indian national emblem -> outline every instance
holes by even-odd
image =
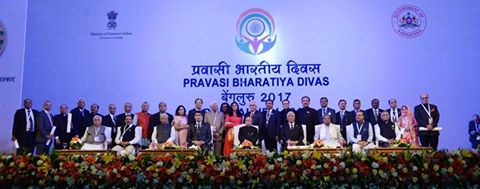
[[[108,30],[115,30],[117,26],[116,20],[118,13],[112,10],[113,11],[111,11],[107,13],[108,21],[107,26]]]

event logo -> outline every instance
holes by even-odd
[[[1,55],[5,47],[6,43],[6,32],[4,27],[2,23],[0,21],[0,55]]]
[[[117,26],[116,20],[118,13],[112,10],[113,11],[111,11],[107,13],[108,21],[107,26],[108,30],[115,30]]]
[[[266,11],[262,9],[254,8],[244,11],[239,17],[236,24],[237,34],[236,39],[236,43],[239,48],[244,52],[249,54],[256,55],[266,52],[271,49],[274,45],[276,41],[275,28],[275,24],[272,16]]]
[[[419,8],[415,6],[411,5],[405,5],[398,8],[394,13],[392,17],[392,25],[394,30],[401,36],[408,38],[415,38],[419,36],[423,33],[425,29],[427,24],[427,20],[425,15],[423,11]]]

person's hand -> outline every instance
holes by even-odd
[[[366,141],[360,141],[359,144],[360,145],[363,147],[367,146],[368,144],[368,142]]]
[[[215,131],[213,134],[215,138],[219,136],[219,132]]]
[[[61,144],[61,141],[59,139],[55,139],[56,144]]]
[[[49,135],[44,136],[49,140],[52,138],[52,137],[53,136]]]
[[[429,124],[430,125],[428,125],[425,127],[429,130],[433,130],[433,126]]]
[[[396,142],[392,139],[389,139],[387,142],[391,145],[395,143]]]
[[[339,144],[340,144],[341,147],[344,147],[346,145],[346,141],[344,140],[340,140]]]
[[[129,145],[130,145],[130,143],[125,141],[126,142],[121,142],[120,144],[124,147],[125,147]]]

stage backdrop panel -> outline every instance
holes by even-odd
[[[150,112],[156,112],[158,102],[167,101],[169,112],[173,112],[177,105],[182,104],[191,109],[195,98],[204,98],[206,108],[211,101],[236,101],[242,104],[242,111],[246,111],[249,99],[257,101],[262,109],[266,99],[273,99],[275,108],[281,108],[281,100],[290,99],[294,108],[301,107],[300,98],[306,94],[312,98],[311,107],[320,108],[319,99],[323,96],[330,98],[330,107],[337,109],[338,99],[346,99],[351,111],[353,98],[362,99],[362,109],[368,109],[372,98],[380,98],[381,108],[388,109],[388,98],[396,98],[400,106],[405,104],[411,108],[420,103],[419,95],[424,92],[430,93],[432,103],[438,105],[441,114],[440,125],[444,128],[440,137],[440,148],[468,147],[467,123],[478,110],[480,43],[479,27],[480,2],[472,1],[346,1],[246,1],[194,0],[170,1],[146,0],[142,1],[45,0],[28,2],[27,34],[23,96],[32,98],[38,109],[44,100],[53,100],[54,113],[58,113],[59,104],[66,103],[72,109],[79,98],[85,98],[88,106],[94,102],[101,105],[100,113],[107,113],[108,103],[116,103],[120,114],[124,102],[133,102],[135,111],[139,111],[142,101],[151,102]]]
[[[0,3],[0,145],[0,152],[11,151],[14,147],[11,141],[12,133],[13,114],[18,108],[21,101],[23,72],[24,52],[25,36],[27,0],[2,0]]]

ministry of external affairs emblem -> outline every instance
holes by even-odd
[[[6,33],[4,25],[0,22],[0,55],[1,55],[5,47],[6,43]]]
[[[117,26],[116,20],[118,13],[112,10],[113,11],[111,11],[107,13],[108,21],[107,26],[108,30],[115,30]]]
[[[427,25],[427,21],[425,13],[419,8],[415,6],[411,5],[405,5],[398,8],[394,13],[392,17],[392,27],[400,36],[408,38],[414,38],[420,36],[424,31]]]

